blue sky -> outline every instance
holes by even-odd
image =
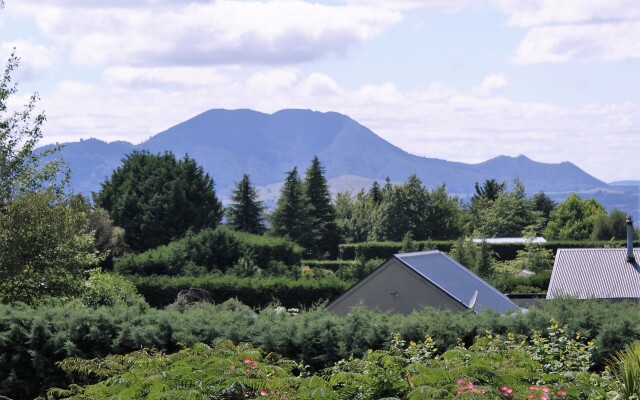
[[[40,106],[48,114],[44,142],[67,142],[92,137],[137,142],[211,108],[248,108],[270,113],[285,107],[343,112],[406,151],[417,155],[474,163],[500,155],[526,155],[535,160],[554,163],[570,161],[604,181],[640,179],[640,2],[636,0],[262,0],[179,0],[5,0],[6,8],[0,11],[0,55],[6,59],[13,46],[22,60],[17,77],[20,90],[12,105],[17,109],[32,91],[40,92]]]

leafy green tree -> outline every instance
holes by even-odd
[[[51,193],[57,198],[62,198],[65,192],[69,177],[69,173],[61,159],[51,159],[60,146],[54,146],[42,151],[36,151],[37,144],[42,138],[42,126],[46,119],[43,113],[34,115],[36,104],[39,98],[37,94],[32,95],[22,111],[17,111],[8,115],[8,99],[17,93],[17,86],[11,82],[11,74],[19,65],[19,58],[13,52],[9,59],[3,75],[0,81],[0,209],[13,200],[34,192],[46,192]]]
[[[309,242],[311,223],[309,217],[309,206],[304,194],[302,182],[297,171],[297,167],[294,167],[287,175],[279,197],[276,204],[276,208],[271,215],[271,231],[273,235],[286,237],[303,246]]]
[[[12,53],[0,82],[0,277],[0,302],[13,302],[20,301],[34,304],[48,296],[71,296],[78,291],[84,270],[93,267],[99,260],[93,250],[93,235],[88,232],[87,205],[81,198],[72,196],[67,192],[68,172],[62,161],[52,158],[59,147],[55,146],[40,152],[35,148],[42,137],[42,126],[45,120],[44,114],[34,115],[38,95],[34,94],[21,112],[7,113],[7,104],[11,96],[17,92],[16,86],[11,83],[11,73],[18,67],[19,59]]]
[[[248,232],[254,234],[263,234],[266,230],[263,214],[265,209],[264,203],[258,199],[257,191],[251,186],[248,174],[244,174],[240,182],[237,183],[231,197],[232,203],[227,209],[228,224],[233,230]]]
[[[380,208],[380,203],[376,203],[376,198],[372,195],[371,191],[365,194],[364,190],[360,190],[354,197],[348,192],[342,192],[337,194],[335,204],[337,224],[343,236],[343,241],[347,243],[364,242],[373,238],[374,228]]]
[[[594,199],[590,199],[582,200],[577,194],[573,193],[552,212],[544,234],[545,238],[549,239],[564,240],[579,240],[588,239],[591,235],[593,231],[595,222],[598,216],[606,213],[604,207]]]
[[[380,214],[375,228],[377,239],[382,240],[401,241],[407,232],[411,231],[416,240],[422,240],[427,238],[426,227],[428,200],[429,193],[424,187],[421,181],[415,174],[408,178],[407,182],[402,185],[396,186],[390,186],[385,189],[386,193],[383,202],[380,207]]]
[[[540,213],[533,210],[532,204],[526,197],[526,192],[524,186],[520,181],[516,179],[513,184],[513,189],[510,191],[500,191],[497,198],[491,202],[486,198],[481,198],[476,201],[477,208],[471,212],[474,214],[473,222],[474,228],[474,236],[489,237],[519,237],[531,232],[539,231],[542,223]]]
[[[188,157],[178,161],[173,154],[168,152],[161,155],[153,155],[146,151],[134,151],[125,158],[122,164],[103,185],[97,196],[98,204],[108,211],[115,224],[125,229],[125,237],[128,244],[134,251],[141,251],[167,243],[181,236],[189,230],[198,231],[206,227],[215,228],[220,222],[222,214],[222,206],[215,193],[213,181],[194,160]]]
[[[425,236],[422,240],[426,239],[443,240],[450,240],[459,238],[463,233],[463,220],[462,211],[458,199],[448,195],[444,184],[428,193],[428,205],[425,225],[426,229]]]
[[[21,302],[34,304],[47,297],[71,297],[79,294],[84,280],[84,271],[95,267],[100,260],[94,252],[94,238],[92,233],[88,231],[88,207],[84,201],[76,197],[65,200],[56,199],[52,193],[31,192],[6,204],[0,213],[0,272],[3,278],[0,282],[0,302],[6,303]]]
[[[305,244],[301,243],[312,257],[320,259],[325,258],[336,258],[338,253],[338,246],[341,240],[341,237],[336,220],[336,212],[334,208],[329,190],[327,181],[324,175],[324,169],[321,165],[317,156],[315,156],[306,172],[303,187],[305,197],[309,204],[309,214],[312,232],[312,236],[307,236],[310,240]]]
[[[374,225],[373,237],[378,240],[400,241],[408,231],[412,232],[415,240],[439,239],[438,240],[459,238],[462,233],[462,213],[457,199],[448,195],[444,185],[430,191],[424,187],[421,181],[416,175],[412,175],[403,185],[389,186],[384,192],[377,216],[377,221]]]
[[[594,222],[593,231],[590,238],[597,240],[622,240],[626,239],[626,213],[620,210],[613,210],[608,214],[598,214]]]

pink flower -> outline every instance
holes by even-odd
[[[228,368],[231,370],[235,370],[236,368],[236,366],[234,365],[230,365]]]
[[[560,396],[566,396],[567,394],[567,392],[563,390],[560,390],[556,393]]]
[[[259,391],[260,395],[265,396],[267,395],[267,392],[265,390],[261,390]]]
[[[548,393],[549,392],[549,388],[545,387],[541,387],[543,388],[538,389],[545,393]]]
[[[244,358],[246,359],[243,359],[243,363],[250,363],[252,360],[248,358]]]
[[[461,379],[459,379],[455,381],[457,382],[455,383],[459,384],[463,383],[463,380]]]
[[[513,389],[507,386],[502,386],[500,389],[500,391],[504,394],[511,394],[513,391]]]
[[[257,361],[256,363],[255,361],[251,363],[251,368],[255,369],[256,367],[257,369]]]

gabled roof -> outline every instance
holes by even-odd
[[[547,294],[547,299],[562,297],[574,297],[582,299],[595,298],[640,298],[640,268],[637,261],[631,262],[627,261],[627,248],[588,248],[586,249],[558,249]],[[633,249],[635,260],[640,260],[640,249]]]
[[[503,312],[514,309],[518,309],[517,305],[510,301],[507,297],[469,270],[442,252],[434,250],[421,252],[397,254],[394,257],[425,279],[429,281],[453,298],[468,308],[473,308],[478,311],[489,309],[498,312]],[[475,296],[475,305],[471,302]]]

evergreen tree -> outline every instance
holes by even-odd
[[[182,160],[177,160],[171,152],[160,155],[153,155],[146,151],[135,151],[124,159],[123,163],[102,186],[97,196],[98,205],[107,210],[116,225],[125,229],[125,238],[129,246],[135,251],[142,251],[165,244],[181,236],[189,230],[198,231],[206,227],[214,228],[219,224],[222,214],[222,206],[215,194],[213,181],[193,159],[186,157]]]
[[[232,203],[227,209],[228,221],[228,225],[233,229],[239,231],[243,231],[255,234],[263,234],[266,230],[264,223],[263,213],[265,208],[264,203],[258,199],[258,195],[255,189],[251,186],[248,174],[244,174],[241,181],[237,183],[231,197]]]
[[[551,213],[557,206],[557,202],[551,199],[548,195],[543,192],[538,192],[531,197],[530,202],[531,200],[533,210],[540,212],[540,215],[544,218],[545,226],[548,221],[549,217]]]
[[[304,195],[302,183],[297,171],[297,167],[294,167],[287,175],[279,197],[276,204],[276,208],[271,215],[271,231],[274,235],[286,237],[303,246],[309,243],[310,229],[311,225],[309,219],[309,208],[308,203]]]
[[[316,155],[313,159],[309,168],[307,169],[304,182],[304,193],[306,198],[309,203],[309,216],[311,224],[312,235],[307,237],[311,240],[307,244],[300,243],[305,247],[313,258],[333,258],[337,257],[339,244],[341,239],[336,220],[336,213],[334,208],[326,179],[324,175],[324,170]]]
[[[382,202],[384,197],[383,190],[377,181],[374,181],[374,182],[368,193],[368,195],[375,206],[379,206]]]

